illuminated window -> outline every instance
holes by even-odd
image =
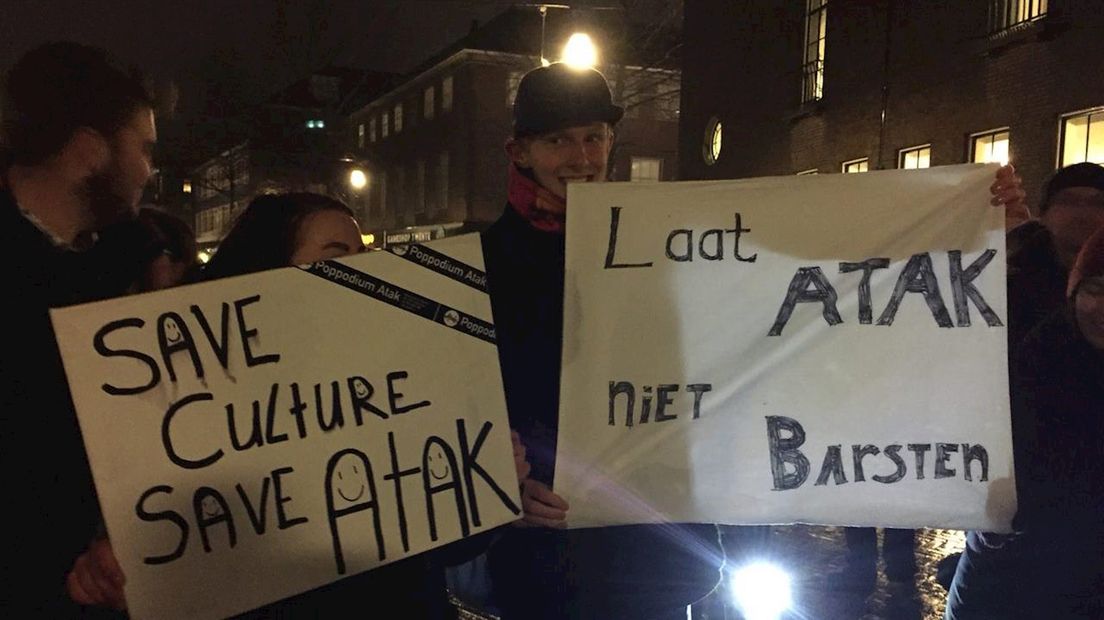
[[[325,124],[323,120],[316,119],[306,120],[306,127],[309,129],[325,129]]]
[[[374,115],[369,121],[369,141],[373,143],[377,140],[377,120]]]
[[[707,124],[704,140],[703,150],[703,154],[706,164],[711,165],[715,164],[719,158],[722,146],[722,138],[723,130],[721,121],[713,116]]]
[[[923,145],[906,149],[902,149],[899,153],[898,168],[903,169],[921,169],[930,167],[930,145]]]
[[[971,162],[978,163],[998,163],[1005,166],[1009,160],[1009,129],[1000,129],[971,136]]]
[[[1082,162],[1091,162],[1104,165],[1104,106],[1063,118],[1061,128],[1061,145],[1059,167],[1063,167]]]
[[[184,180],[182,186],[182,192],[186,194],[192,194],[192,183],[188,180]]]
[[[990,0],[989,4],[990,10],[990,32],[995,33],[1009,28],[1045,17],[1048,7],[1048,0]]]
[[[364,123],[360,123],[358,126],[357,142],[359,148],[363,148],[365,145],[365,139],[366,129]]]
[[[869,168],[869,161],[867,157],[854,160],[848,161],[842,163],[842,173],[858,173],[867,172]]]
[[[401,133],[403,126],[403,107],[402,102],[395,104],[393,111],[393,129],[395,134]]]
[[[425,118],[429,120],[434,118],[435,110],[435,91],[434,86],[429,86],[424,90],[423,97],[423,113]]]
[[[448,112],[452,110],[453,92],[453,76],[449,76],[444,78],[442,83],[441,106],[443,112]]]
[[[630,181],[660,181],[662,166],[662,159],[649,157],[631,157],[631,170]]]
[[[806,6],[802,95],[802,103],[818,100],[822,98],[823,92],[826,26],[826,13],[828,0],[805,0]]]
[[[796,173],[797,176],[814,175],[819,174],[819,170],[816,168],[800,171]]]
[[[389,134],[389,112],[384,112],[381,118],[381,138],[387,138]]]

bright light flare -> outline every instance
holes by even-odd
[[[791,577],[778,566],[764,562],[744,566],[732,574],[730,584],[732,593],[740,609],[747,620],[777,620],[792,606]]]
[[[575,33],[570,38],[565,46],[562,59],[566,64],[577,69],[594,67],[597,63],[597,50],[589,36],[584,33]]]
[[[368,181],[367,176],[363,170],[355,169],[349,173],[349,183],[352,188],[356,190],[360,190],[367,186]]]

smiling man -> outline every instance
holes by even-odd
[[[9,535],[4,537],[0,606],[12,617],[70,617],[78,611],[66,593],[66,573],[95,534],[100,515],[79,429],[47,309],[122,294],[139,273],[137,227],[131,227],[143,189],[151,173],[151,153],[156,137],[152,98],[138,78],[114,65],[101,50],[72,43],[51,43],[28,52],[7,75],[0,171],[0,277],[6,286],[8,333],[0,358],[0,469],[7,500],[19,509],[9,511]]]
[[[593,69],[574,69],[559,63],[529,71],[520,82],[514,106],[514,134],[505,146],[510,161],[508,203],[501,218],[485,233],[483,243],[507,404],[512,427],[519,431],[533,469],[522,491],[525,520],[501,536],[488,555],[494,597],[504,618],[685,618],[686,606],[707,595],[718,582],[722,556],[714,526],[678,524],[563,530],[569,507],[551,489],[556,459],[561,344],[562,340],[566,196],[569,183],[605,181],[615,127],[624,111],[613,103],[605,77]]]

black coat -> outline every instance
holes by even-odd
[[[489,560],[495,596],[506,618],[646,618],[681,608],[707,595],[718,582],[722,554],[714,525],[665,525],[661,526],[627,526],[565,531],[542,529],[506,528],[502,538],[490,549]],[[551,486],[555,472],[563,314],[565,236],[535,229],[508,205],[503,215],[482,237],[507,406],[512,427],[520,433],[532,468],[531,477]]]

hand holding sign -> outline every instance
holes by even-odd
[[[125,584],[125,577],[112,549],[110,541],[105,538],[98,538],[90,545],[88,550],[79,556],[67,577],[67,589],[70,596],[74,601],[82,605],[106,606],[121,610],[126,608],[125,594],[123,588]]]

